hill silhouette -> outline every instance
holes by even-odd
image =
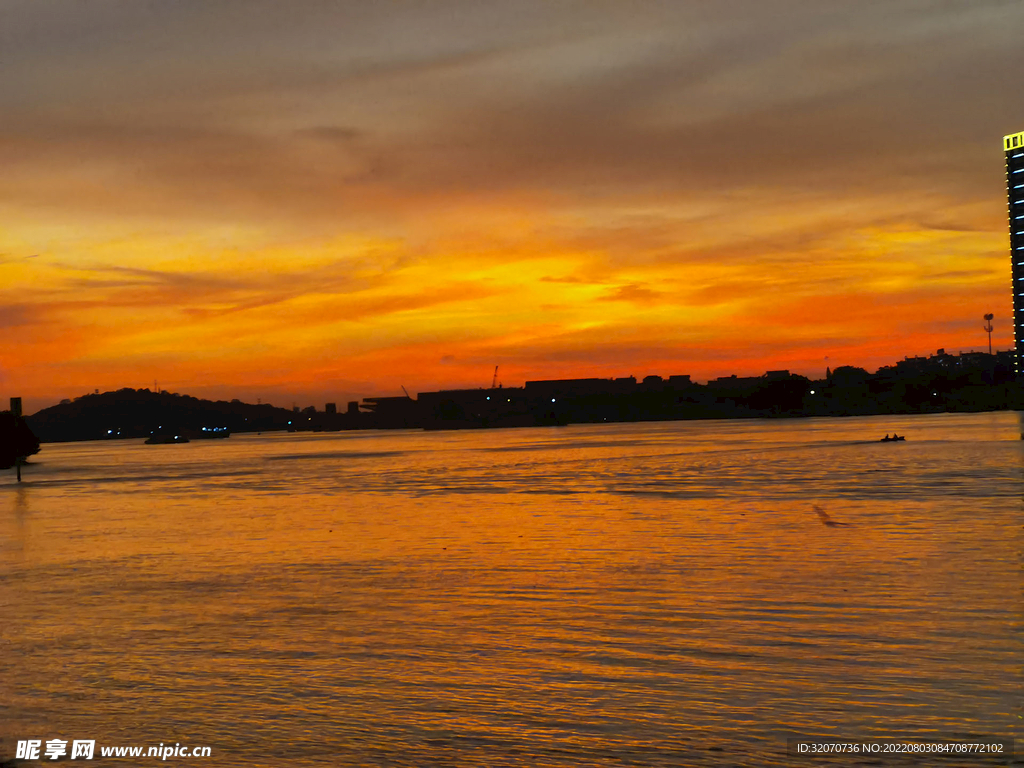
[[[156,432],[201,433],[203,428],[226,427],[232,432],[244,432],[287,429],[294,415],[291,411],[266,404],[254,405],[238,401],[210,401],[184,395],[126,388],[113,392],[86,395],[64,403],[41,410],[24,420],[41,442],[60,442],[118,438],[147,437]]]

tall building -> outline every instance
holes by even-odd
[[[1014,371],[1020,376],[1024,357],[1024,131],[1003,137],[1006,163],[1011,259],[1011,270],[1013,290],[1014,360]]]

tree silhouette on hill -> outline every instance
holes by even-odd
[[[36,454],[40,449],[40,442],[25,422],[23,418],[15,416],[11,411],[2,411],[0,415],[0,469],[6,469],[15,465],[17,458],[22,458]]]

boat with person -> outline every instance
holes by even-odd
[[[905,441],[905,436],[898,436],[895,432],[891,437],[887,434],[878,441],[881,442],[886,442]]]

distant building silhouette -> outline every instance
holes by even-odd
[[[726,390],[751,390],[759,386],[763,381],[763,377],[737,377],[734,373],[733,375],[720,377],[709,381],[708,385],[714,388]]]
[[[410,398],[404,397],[368,397],[363,400],[362,408],[366,409],[373,417],[373,425],[382,428],[413,428],[422,426],[422,419],[420,415],[420,404]]]
[[[236,400],[211,402],[177,394],[128,389],[80,397],[39,411],[23,421],[34,437],[45,442],[149,437],[156,434],[188,435],[194,438],[227,437],[231,433],[279,430],[314,432],[363,429],[461,429],[668,420],[959,412],[1011,409],[1024,411],[1024,386],[1015,373],[1017,350],[948,353],[940,348],[933,356],[904,358],[873,373],[849,365],[827,370],[825,380],[812,380],[782,369],[751,377],[723,376],[700,385],[687,375],[633,377],[532,380],[522,387],[484,388],[422,392],[413,397],[371,397],[349,402],[343,415],[329,402],[321,414],[313,407],[284,409],[265,404],[249,405]],[[9,425],[17,426],[18,401],[12,397]],[[11,444],[0,435],[0,451]],[[8,467],[18,458],[8,450]]]
[[[1014,373],[1020,376],[1022,355],[1024,351],[1024,131],[1018,133],[1005,136],[1003,140],[1006,160],[1006,172],[1008,199],[1014,318]]]

